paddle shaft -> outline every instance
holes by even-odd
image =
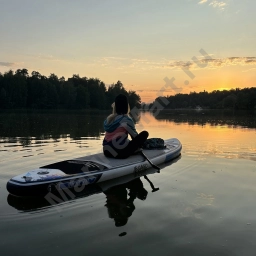
[[[145,174],[144,177],[149,183],[152,189],[152,192],[155,192],[159,190],[159,188],[155,188],[153,184]]]
[[[158,170],[159,173],[160,171],[160,167],[157,166],[150,161],[152,160],[149,160],[147,156],[142,152],[144,151],[140,151],[140,153],[149,163],[152,167]],[[132,138],[133,140],[135,137],[137,136],[135,136],[130,132],[128,131],[130,130],[127,130],[130,135]]]
[[[144,153],[143,151],[140,151],[140,153],[149,163],[152,167],[158,170],[158,173],[160,171],[160,167],[159,167],[151,162],[150,158],[149,160],[148,158]]]

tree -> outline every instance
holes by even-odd
[[[89,92],[90,98],[90,106],[91,108],[100,109],[104,109],[106,105],[106,96],[105,98],[106,92],[106,88],[104,83],[97,78],[91,78],[87,80],[87,87]]]
[[[16,70],[15,74],[18,75],[25,76],[23,77],[28,77],[29,75],[28,70],[26,69],[20,69]]]
[[[90,98],[87,88],[81,85],[79,85],[77,89],[77,94],[76,103],[79,109],[80,108],[88,108],[89,106],[89,100]]]
[[[47,77],[41,74],[37,71],[32,71],[30,76],[27,69],[23,68],[24,69],[18,69],[14,72],[11,70],[3,74],[0,73],[0,108],[56,108],[60,107],[65,108],[85,108],[104,109],[112,104],[118,94],[122,93],[128,96],[131,107],[135,106],[139,107],[141,99],[134,91],[126,91],[121,81],[117,81],[117,83],[109,86],[107,90],[105,83],[98,78],[93,78],[81,77],[75,74],[66,81],[64,77],[58,78],[58,76],[52,73]]]
[[[52,84],[57,85],[59,84],[59,81],[58,76],[52,73],[51,73],[49,77],[48,78],[48,79]]]
[[[59,78],[59,82],[61,82],[61,83],[65,82],[65,77],[63,76]]]
[[[223,99],[223,107],[226,108],[232,108],[234,109],[236,105],[237,98],[235,94],[231,94],[229,95]]]
[[[108,87],[107,94],[107,103],[110,108],[111,105],[114,101],[116,96],[120,94],[124,94],[124,95],[128,96],[128,92],[125,89],[122,83],[120,82],[122,81],[117,81],[117,83],[115,84],[113,84]]]
[[[128,96],[130,107],[131,109],[135,107],[140,108],[141,106],[141,99],[139,95],[137,95],[135,91],[130,91],[128,92]]]
[[[5,90],[2,86],[0,89],[0,108],[6,108],[7,106],[7,97],[6,97],[7,95]]]
[[[32,75],[33,78],[41,79],[42,75],[38,72],[36,71],[32,71],[31,75]]]

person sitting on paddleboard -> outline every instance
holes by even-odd
[[[112,105],[113,109],[113,113],[107,117],[107,118],[104,122],[105,136],[103,142],[103,149],[104,155],[108,157],[121,158],[126,158],[135,153],[135,151],[142,147],[143,143],[147,140],[148,136],[149,135],[147,131],[142,131],[139,135],[135,128],[135,125],[132,119],[128,114],[130,110],[128,100],[126,96],[120,93],[115,99],[115,101]],[[131,141],[127,138],[129,133],[132,139]]]

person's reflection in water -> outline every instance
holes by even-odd
[[[105,192],[107,199],[105,207],[106,206],[108,210],[109,218],[114,219],[116,227],[120,227],[126,225],[128,219],[132,214],[135,209],[134,200],[137,198],[144,201],[147,197],[148,192],[143,186],[143,184],[139,177],[127,183],[110,188],[109,190]]]

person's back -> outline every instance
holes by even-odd
[[[133,154],[137,149],[141,147],[146,140],[148,136],[148,132],[144,131],[138,134],[135,128],[135,125],[132,119],[128,116],[129,110],[129,106],[127,97],[123,94],[119,94],[116,98],[114,103],[112,105],[113,109],[113,113],[109,116],[107,118],[104,122],[104,129],[106,133],[103,142],[103,151],[106,157],[111,157],[122,158],[126,158]],[[132,140],[128,140],[128,134],[131,136]]]

